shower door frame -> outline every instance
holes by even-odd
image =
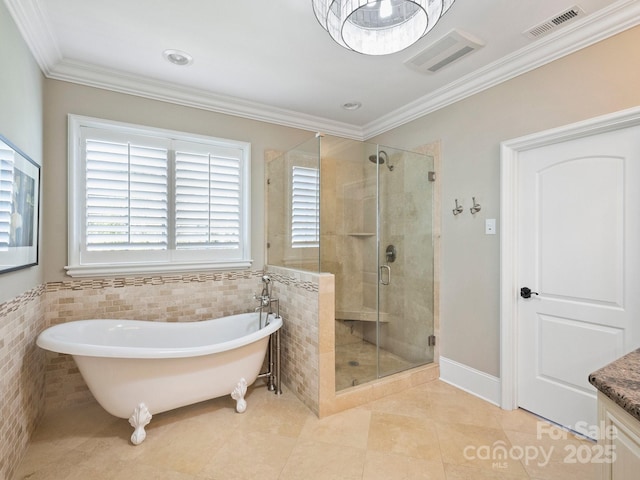
[[[436,351],[435,346],[436,328],[436,237],[435,231],[436,221],[436,208],[435,155],[419,152],[413,152],[382,145],[376,144],[376,218],[376,270],[377,274],[376,291],[376,380],[414,368],[436,362]],[[381,359],[381,349],[390,354],[382,345],[384,341],[382,330],[383,324],[381,317],[384,313],[382,306],[384,302],[381,298],[382,289],[393,284],[392,268],[389,264],[394,260],[383,263],[382,259],[386,257],[386,243],[393,245],[392,239],[396,232],[386,235],[383,231],[383,220],[390,221],[387,211],[390,203],[388,198],[393,192],[383,192],[382,174],[393,175],[394,169],[398,166],[397,175],[409,175],[403,171],[409,162],[406,155],[419,155],[426,158],[431,157],[432,164],[425,173],[424,181],[430,195],[431,207],[431,252],[432,256],[430,300],[432,317],[431,329],[427,328],[427,334],[424,340],[427,344],[419,345],[428,351],[427,357],[413,362],[397,352],[396,356],[401,357],[409,366],[398,368],[385,367]],[[403,240],[398,253],[400,259],[404,257],[403,280],[405,280],[409,272],[408,249],[409,242],[405,240],[415,232],[405,220],[401,235]],[[391,157],[387,154],[387,150],[400,154],[400,158],[393,161],[396,165],[392,165]],[[406,300],[403,309],[401,321],[407,321]],[[383,283],[383,270],[385,266],[388,277],[388,284]],[[402,193],[406,195],[406,182],[403,178]],[[380,162],[381,152],[385,153],[384,162]],[[408,292],[405,286],[402,290],[404,296]],[[403,210],[407,206],[403,201]],[[395,314],[389,316],[395,319]],[[386,199],[387,203],[383,204]]]

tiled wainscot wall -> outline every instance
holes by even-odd
[[[11,479],[16,468],[27,446],[29,438],[34,431],[44,411],[45,398],[44,389],[45,353],[35,346],[35,339],[44,326],[44,287],[40,286],[27,292],[22,295],[0,305],[0,410],[2,417],[0,427],[0,479]]]
[[[273,296],[280,299],[280,308],[284,321],[282,333],[282,380],[315,414],[320,415],[320,392],[321,379],[320,364],[322,355],[319,325],[326,315],[334,316],[334,276],[326,273],[313,273],[273,266],[269,266],[268,271],[274,281]]]
[[[35,345],[37,335],[48,326],[81,319],[105,318],[179,322],[197,321],[251,311],[258,305],[253,296],[261,292],[263,271],[243,271],[185,275],[81,280],[48,283],[0,305],[0,365],[2,393],[0,408],[3,420],[0,429],[0,478],[10,480],[44,411],[92,401],[92,397],[71,356],[43,351]],[[273,296],[280,297],[281,312],[284,318],[282,375],[285,385],[317,414],[318,408],[317,325],[318,281],[300,274],[270,272],[274,278]]]

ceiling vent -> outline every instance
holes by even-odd
[[[426,73],[434,73],[484,46],[484,43],[468,33],[457,30],[452,30],[444,37],[429,45],[418,54],[404,62],[409,67],[418,71]]]
[[[545,35],[570,22],[582,16],[585,14],[581,7],[577,6],[574,6],[569,9],[531,28],[524,32],[527,37],[535,39]]]

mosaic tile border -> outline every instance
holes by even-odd
[[[294,270],[290,270],[283,267],[268,266],[266,272],[273,280],[287,286],[300,288],[312,292],[319,292],[318,279],[318,274]]]
[[[21,308],[32,300],[41,296],[45,293],[46,288],[44,284],[42,284],[26,292],[21,295],[10,300],[2,303],[0,303],[0,319],[6,316],[10,313],[16,311]]]
[[[45,288],[47,292],[71,290],[97,289],[112,288],[123,288],[129,286],[143,286],[150,285],[154,286],[167,285],[179,283],[197,283],[227,281],[232,281],[240,279],[250,279],[254,277],[259,277],[263,275],[263,271],[257,271],[248,270],[244,271],[217,272],[193,274],[148,276],[136,277],[121,277],[51,282],[47,283]]]

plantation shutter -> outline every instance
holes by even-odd
[[[168,244],[168,149],[153,144],[154,142],[119,141],[87,138],[86,145],[86,250],[92,251],[167,250]]]
[[[70,135],[69,178],[70,183],[69,264],[66,269],[70,276],[94,276],[104,274],[149,274],[249,267],[251,250],[249,230],[250,214],[250,143],[75,116],[70,116]]]
[[[11,217],[11,212],[13,185],[14,176],[13,165],[14,167],[13,150],[1,147],[5,145],[0,143],[0,250],[8,250],[10,239]]]
[[[176,223],[176,249],[201,248],[240,248],[241,234],[241,167],[242,151],[234,148],[214,148],[204,149],[195,145],[188,151],[178,148],[175,155],[176,169],[176,203],[175,207]]]
[[[319,170],[316,168],[310,168],[297,166],[293,166],[292,175],[292,216],[291,231],[292,247],[319,247]]]

